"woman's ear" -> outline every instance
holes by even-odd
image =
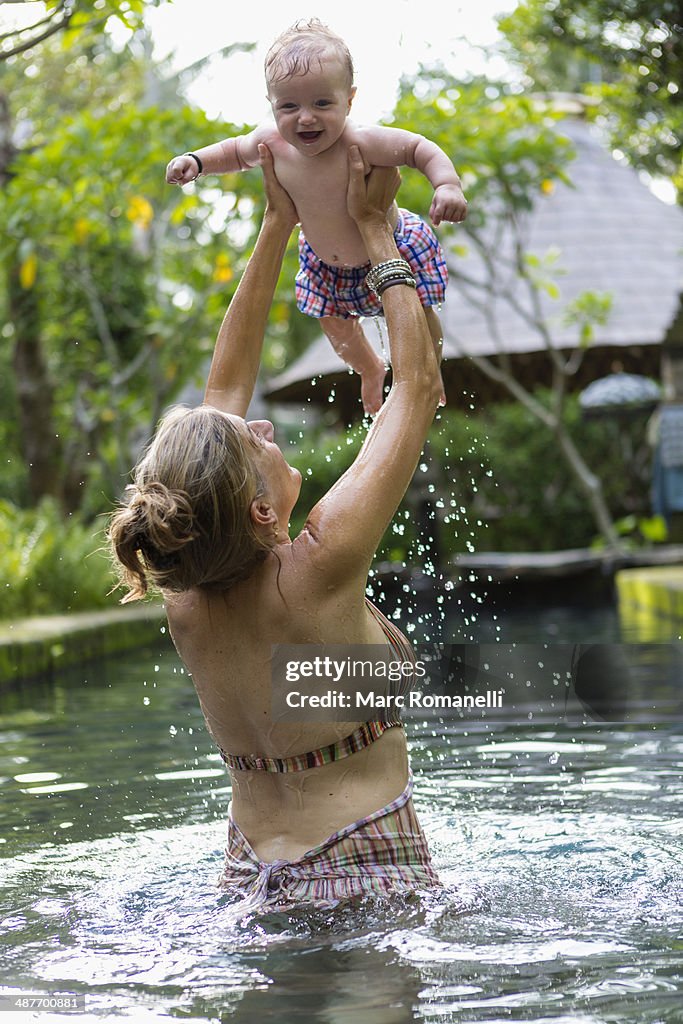
[[[253,500],[250,506],[250,517],[252,522],[256,528],[264,530],[270,528],[277,527],[277,517],[273,508],[267,501],[262,498],[258,498]]]

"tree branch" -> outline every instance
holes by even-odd
[[[17,27],[8,32],[0,34],[0,41],[18,36],[23,33],[35,30],[45,25],[53,22],[55,18],[65,7],[66,0],[60,0],[59,5],[44,18],[30,25],[23,27]],[[25,2],[25,0],[2,0],[2,2]]]
[[[129,362],[127,366],[114,375],[111,380],[112,391],[116,391],[123,387],[144,365],[148,361],[151,351],[151,346],[147,345],[143,345],[133,359]]]
[[[586,347],[577,347],[568,357],[565,364],[565,376],[574,376],[578,371],[585,356],[587,350]]]
[[[539,420],[552,430],[556,429],[556,422],[552,413],[538,401],[515,379],[513,375],[491,363],[487,357],[472,355],[467,357],[486,375],[491,379],[502,385]]]
[[[5,60],[28,50],[37,45],[41,42],[67,27],[72,16],[72,11],[64,11],[65,6],[65,0],[63,0],[50,17],[25,29],[19,29],[2,37],[8,39],[32,31],[41,25],[52,22],[46,30],[37,36],[17,45],[10,49],[0,50],[0,60]],[[61,12],[65,12],[60,21],[54,21],[55,16]]]
[[[94,320],[101,343],[107,357],[115,368],[120,368],[120,361],[118,351],[109,324],[106,312],[100,298],[98,290],[90,269],[86,254],[82,250],[79,256],[80,271],[78,275],[78,279],[85,294]]]

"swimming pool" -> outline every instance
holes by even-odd
[[[229,786],[221,763],[205,731],[191,684],[165,640],[157,651],[111,662],[5,695],[1,700],[0,827],[1,922],[0,987],[4,992],[85,993],[86,1009],[68,1017],[48,1010],[28,1019],[44,1021],[113,1019],[348,1024],[472,1022],[680,1022],[683,1018],[683,728],[675,714],[651,723],[645,706],[628,724],[610,725],[584,719],[580,704],[563,693],[540,713],[533,698],[499,717],[412,718],[408,725],[416,783],[416,801],[445,890],[426,899],[376,900],[332,912],[306,911],[237,921],[214,885],[220,868]],[[661,680],[661,669],[651,657],[645,661],[639,694]]]

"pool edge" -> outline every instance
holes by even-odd
[[[166,618],[163,604],[156,602],[132,609],[118,608],[102,611],[28,618],[0,623],[0,689],[10,684],[47,676],[83,663],[149,645],[161,637],[163,630],[167,633]]]

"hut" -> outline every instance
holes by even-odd
[[[555,350],[576,350],[579,329],[565,318],[568,304],[587,291],[611,297],[611,310],[605,322],[597,325],[572,384],[578,391],[593,380],[615,371],[660,376],[662,341],[675,318],[681,294],[683,211],[656,198],[632,167],[611,155],[584,116],[581,104],[575,101],[558,128],[572,140],[576,155],[568,170],[572,184],[557,183],[550,193],[542,195],[521,222],[524,249],[542,262],[553,253],[558,296],[538,290],[533,308],[526,284],[509,264],[513,240],[505,229],[493,243],[497,225],[490,226],[488,259],[493,261],[499,287],[486,290],[487,267],[461,229],[455,229],[445,243],[452,277],[441,314],[444,331],[443,374],[449,403],[487,404],[508,394],[481,370],[481,359],[495,361],[503,354],[514,367],[515,377],[526,387],[550,382],[551,367],[546,340],[537,325],[540,315]],[[328,404],[332,393],[341,418],[348,422],[360,415],[359,385],[321,334],[301,357],[264,387],[269,401]],[[372,345],[382,346],[376,320],[362,323]],[[477,282],[476,286],[464,284],[462,278]]]

